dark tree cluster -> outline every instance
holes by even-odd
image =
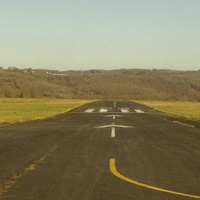
[[[21,69],[13,68],[6,69],[0,68],[0,97],[34,98],[38,97],[67,98],[98,99],[124,99],[147,100],[177,100],[196,101],[200,101],[200,71],[184,71],[162,70],[148,70],[134,69],[108,70],[69,71],[63,71],[65,72],[46,70]]]

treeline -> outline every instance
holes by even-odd
[[[34,98],[37,97],[73,98],[96,99],[126,99],[159,100],[177,100],[200,101],[200,71],[184,71],[162,70],[151,70],[129,69],[113,70],[109,71],[105,70],[71,71],[60,72],[60,71],[24,69],[22,70],[15,68],[4,69],[0,67],[0,97]]]

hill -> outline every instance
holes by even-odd
[[[200,101],[200,71],[184,71],[162,70],[151,70],[129,69],[113,70],[109,71],[105,70],[71,71],[59,72],[61,71],[24,69],[10,68],[6,69],[0,68],[0,97],[17,97],[21,98],[26,97],[26,98],[43,97],[68,98],[100,99],[125,99],[160,100],[177,100]]]

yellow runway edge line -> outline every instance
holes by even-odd
[[[55,151],[58,146],[56,145],[54,145],[47,153],[37,160],[25,168],[20,172],[17,174],[14,173],[13,176],[2,185],[0,183],[0,200],[4,197],[4,196],[13,186],[14,185],[23,177],[30,172],[36,170],[36,169],[38,166],[40,164],[50,156],[53,152],[54,151]]]
[[[166,193],[173,194],[175,195],[187,197],[196,199],[200,199],[200,196],[195,195],[187,194],[180,192],[173,191],[157,187],[145,184],[128,178],[122,175],[117,171],[115,163],[115,159],[110,159],[110,163],[109,164],[111,173],[122,180],[133,184],[139,186],[153,190]]]

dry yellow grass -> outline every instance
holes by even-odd
[[[0,98],[0,124],[5,123],[14,123],[21,122],[46,118],[51,117],[57,114],[66,112],[74,108],[89,102],[92,102],[88,100],[77,100],[55,99],[29,99],[21,98],[23,99],[11,98]]]
[[[179,116],[184,117],[188,119],[196,120],[200,121],[200,102],[189,102],[171,101],[170,102],[164,101],[135,101],[135,102],[146,105],[147,106],[155,109],[156,110],[170,114],[175,116]]]

